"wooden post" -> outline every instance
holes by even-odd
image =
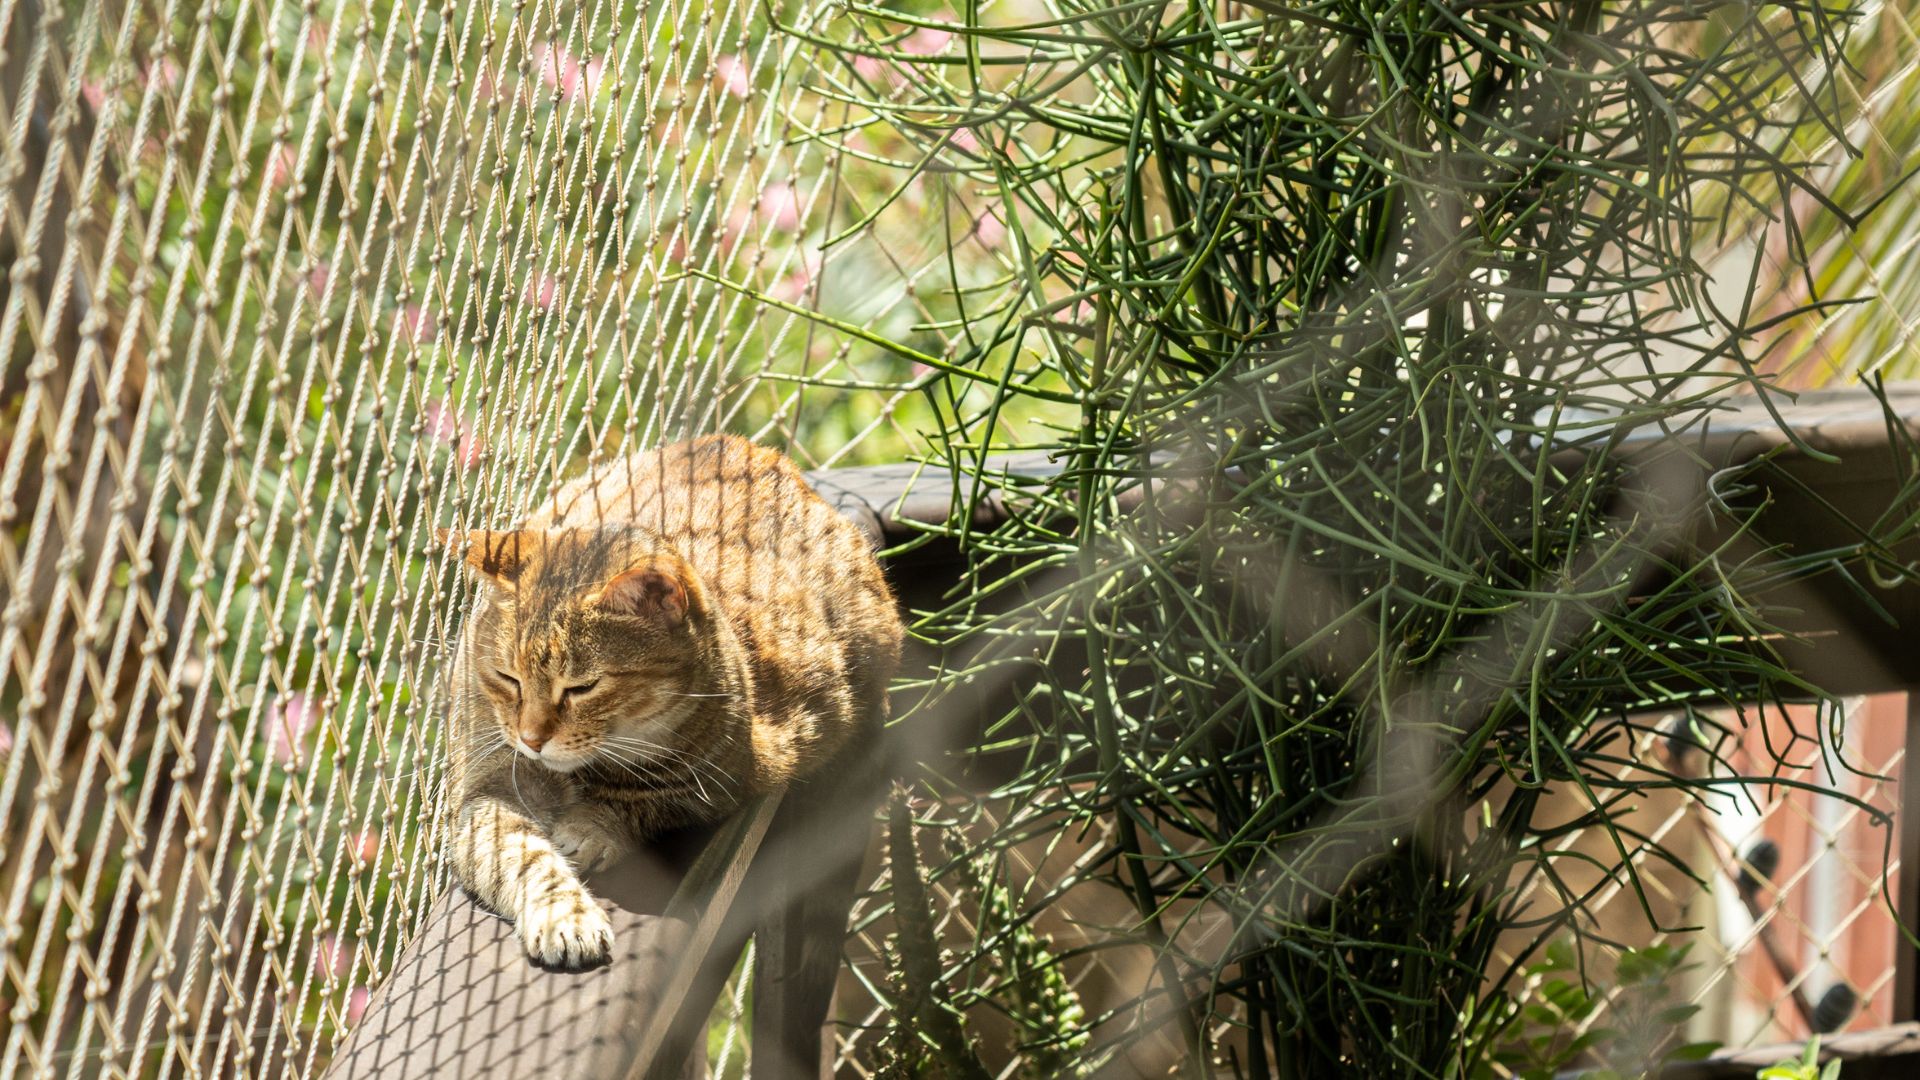
[[[765,852],[772,887],[766,914],[756,929],[753,971],[752,1073],[755,1080],[812,1080],[827,1074],[833,1044],[824,1034],[849,920],[872,827],[872,812],[881,787],[880,755],[869,753],[789,793],[789,799],[807,809],[794,817],[796,824]]]
[[[1895,972],[1891,1018],[1896,1023],[1920,1020],[1916,1005],[1917,982],[1920,978],[1920,954],[1907,935],[1920,932],[1920,687],[1907,690],[1904,752],[1901,768],[1897,852],[1900,866],[1896,882],[1895,909],[1901,924],[1896,930],[1894,949]]]

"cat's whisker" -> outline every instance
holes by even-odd
[[[617,758],[607,758],[607,762],[618,767],[637,780],[644,782],[646,779],[638,770],[628,763],[624,762]]]
[[[630,736],[603,735],[603,742],[626,746],[637,749],[654,751],[664,754],[687,758],[698,758],[695,754],[683,749]]]
[[[604,736],[603,743],[638,751],[651,757],[663,760],[667,763],[684,765],[697,776],[702,773],[726,794],[732,794],[732,787],[726,780],[724,772],[711,762],[685,751],[629,736]]]
[[[520,755],[515,753],[510,756],[509,773],[510,782],[513,788],[516,799],[522,809],[530,816],[537,816],[526,800],[520,789],[517,776],[517,767]]]
[[[680,765],[697,772],[704,771],[708,777],[724,790],[730,790],[730,786],[725,781],[724,774],[711,762],[693,755],[667,748],[643,746],[639,747],[624,747],[624,749],[638,751],[638,755],[644,760]]]
[[[719,805],[707,792],[700,778],[700,773],[693,771],[691,775],[698,797],[708,807],[715,810],[719,810]],[[644,784],[653,779],[642,774],[632,763],[624,762],[617,758],[608,759],[628,774]]]

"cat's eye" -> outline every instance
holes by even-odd
[[[600,681],[597,679],[592,681],[564,688],[563,693],[563,698],[570,698],[582,695],[594,689]]]
[[[518,691],[520,684],[518,679],[512,675],[496,668],[493,673],[495,677],[507,684],[515,690]]]

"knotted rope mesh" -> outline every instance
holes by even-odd
[[[1034,203],[1072,207],[1088,161],[1113,166],[1120,141],[1080,100],[1116,100],[1084,3],[873,6],[824,0],[655,0],[434,2],[13,0],[0,5],[0,254],[0,597],[0,1076],[318,1075],[448,879],[437,857],[441,769],[436,672],[460,611],[460,576],[431,539],[435,526],[505,523],[588,463],[696,431],[728,428],[789,449],[806,467],[905,459],[931,431],[974,453],[974,412],[992,409],[988,435],[1012,445],[1035,398],[970,397],[936,365],[967,351],[970,381],[1011,377],[994,357],[1015,324],[1046,329],[1045,349],[1092,335],[1092,290],[1022,297],[1024,233],[999,198],[1015,161]],[[843,1002],[838,1065],[858,1070],[887,995]],[[871,903],[858,910],[848,983],[881,984]],[[1872,282],[1870,312],[1890,358],[1912,345],[1898,304]],[[993,101],[996,78],[1058,96],[1043,123]],[[1249,50],[1258,28],[1246,8],[1227,3],[1220,26]],[[953,36],[955,22],[1021,24],[996,43]],[[750,1050],[728,1029],[714,1058],[724,1072]],[[1090,946],[1076,986],[1112,961]],[[733,985],[721,1016],[744,1015],[744,986]],[[1285,46],[1319,56],[1311,27]],[[1109,147],[1084,159],[1072,131]],[[975,908],[1011,902],[975,889]]]
[[[0,325],[0,593],[0,765],[0,952],[1,1076],[317,1075],[447,878],[436,856],[440,797],[438,661],[457,621],[459,577],[431,538],[436,525],[507,521],[585,463],[697,431],[730,428],[788,448],[808,467],[902,456],[914,370],[845,332],[823,332],[796,308],[942,350],[948,335],[916,291],[923,278],[949,282],[998,243],[935,169],[903,188],[850,176],[848,166],[922,156],[899,131],[863,140],[849,84],[894,94],[908,81],[887,56],[926,57],[952,48],[945,36],[908,27],[854,62],[827,60],[808,36],[845,33],[829,5],[677,0],[477,4],[253,0],[205,5],[15,0],[2,14],[6,280]]]

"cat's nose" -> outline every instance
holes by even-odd
[[[529,749],[536,753],[540,752],[548,740],[548,736],[544,734],[524,732],[520,735],[521,742]]]

